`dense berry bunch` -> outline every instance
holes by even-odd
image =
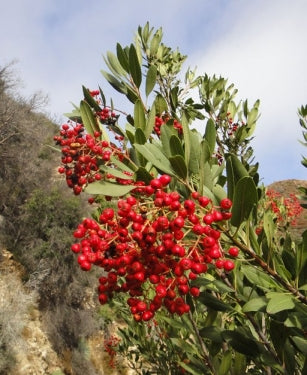
[[[55,143],[61,146],[62,156],[62,166],[58,168],[59,173],[65,174],[67,185],[71,188],[77,196],[86,185],[95,181],[103,179],[115,179],[114,176],[111,174],[103,173],[99,168],[100,165],[112,166],[111,156],[113,156],[119,160],[123,160],[125,154],[123,150],[114,144],[100,139],[100,132],[95,132],[93,136],[89,134],[85,134],[83,124],[64,124],[61,129],[60,134],[54,137]],[[133,183],[126,172],[127,179],[117,179],[115,180],[119,183],[128,184]]]
[[[178,134],[182,134],[183,131],[182,126],[176,119],[170,121],[170,118],[168,116],[164,115],[165,116],[156,116],[155,121],[154,131],[159,137],[161,133],[161,126],[167,123],[171,122],[173,126],[178,132]]]
[[[270,210],[275,214],[279,226],[285,226],[289,224],[293,226],[296,225],[297,218],[301,213],[303,209],[298,199],[295,194],[291,194],[287,197],[283,197],[282,194],[272,189],[268,189],[266,192],[266,198],[265,209]]]
[[[104,305],[115,293],[124,292],[128,297],[127,302],[135,319],[146,321],[151,319],[157,310],[164,306],[170,313],[185,314],[190,308],[186,301],[186,296],[198,297],[200,290],[193,282],[210,267],[222,268],[226,271],[231,271],[235,264],[225,257],[219,241],[221,235],[217,224],[230,218],[231,201],[227,199],[222,200],[219,207],[214,207],[210,199],[195,192],[191,194],[190,199],[182,200],[177,192],[167,192],[166,188],[170,181],[169,175],[163,175],[158,178],[152,179],[149,185],[137,188],[138,193],[118,200],[116,208],[105,208],[100,214],[98,222],[91,218],[85,218],[75,231],[73,236],[78,240],[71,248],[73,252],[78,253],[78,261],[82,270],[90,270],[93,264],[103,268],[105,275],[99,278],[99,301]],[[237,248],[230,248],[229,256],[236,257],[238,253]]]

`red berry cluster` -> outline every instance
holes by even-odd
[[[114,176],[101,173],[99,169],[100,164],[112,166],[111,157],[112,155],[121,160],[124,158],[124,151],[115,145],[104,140],[100,140],[101,133],[96,131],[93,136],[89,134],[84,134],[84,126],[81,124],[73,124],[75,125],[63,124],[59,135],[54,136],[55,143],[61,146],[62,156],[62,166],[58,168],[58,173],[65,174],[67,185],[73,190],[76,195],[80,194],[84,187],[88,184],[103,178],[114,179]],[[132,179],[116,179],[117,182],[127,184],[133,183]]]
[[[168,116],[156,116],[154,130],[157,135],[160,136],[161,132],[161,126],[165,124],[170,120]],[[183,131],[182,126],[175,118],[172,123],[174,128],[178,131],[178,134],[182,134]]]
[[[96,112],[96,114],[99,118],[101,122],[102,123],[108,125],[113,125],[117,121],[118,117],[115,112],[110,110],[109,108],[105,107],[100,111]]]
[[[95,112],[97,117],[98,117],[102,124],[110,125],[114,125],[118,118],[119,117],[114,111],[107,107],[104,107],[101,111],[97,111]],[[99,97],[100,93],[100,91],[98,90],[88,90],[89,94],[93,97],[94,97],[98,105],[100,105],[102,101],[101,100]]]
[[[219,207],[214,207],[209,198],[200,195],[196,192],[192,193],[190,199],[182,200],[177,191],[167,192],[166,188],[171,179],[168,175],[163,175],[158,178],[152,179],[149,185],[139,187],[137,191],[142,193],[133,194],[117,201],[117,209],[105,208],[100,214],[98,222],[91,218],[85,218],[75,231],[73,236],[79,241],[71,246],[73,252],[78,253],[78,261],[82,270],[90,270],[93,264],[104,269],[106,275],[99,278],[99,302],[104,305],[115,293],[124,292],[129,296],[127,302],[136,321],[147,321],[154,317],[155,312],[163,306],[171,313],[183,314],[189,311],[190,307],[186,301],[186,296],[198,297],[200,289],[192,283],[198,276],[206,272],[209,266],[220,268],[230,272],[234,267],[233,261],[225,258],[219,240],[221,234],[216,224],[230,218],[231,201],[227,199],[222,200]],[[230,256],[238,256],[238,251],[235,247],[229,250]]]
[[[115,357],[117,353],[116,351],[116,347],[117,347],[120,341],[121,340],[117,337],[113,335],[111,335],[106,339],[104,341],[104,348],[105,352],[109,355],[110,359],[109,360],[109,366],[113,368],[115,368]]]
[[[276,216],[279,226],[285,226],[288,224],[295,226],[297,222],[297,219],[303,210],[302,206],[301,206],[299,201],[295,194],[291,194],[287,197],[283,197],[282,194],[272,189],[268,189],[266,192],[266,200],[265,209],[271,210]]]

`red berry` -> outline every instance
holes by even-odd
[[[221,269],[224,267],[224,260],[220,259],[219,259],[215,261],[215,264],[216,268]]]
[[[200,292],[199,288],[195,287],[191,287],[190,290],[190,294],[194,297],[198,297],[200,293]]]
[[[232,257],[237,257],[239,253],[239,249],[236,247],[230,247],[228,251],[229,255],[234,256]]]
[[[220,205],[221,208],[224,209],[228,210],[229,209],[232,207],[232,201],[230,199],[226,198],[225,198],[221,200]]]
[[[206,207],[210,202],[210,199],[209,198],[204,196],[200,196],[198,199],[199,203],[202,207]]]
[[[106,294],[102,293],[103,294],[100,294],[98,298],[99,298],[99,300],[100,304],[104,304],[107,303],[108,299],[108,296]]]
[[[169,175],[165,174],[161,175],[159,179],[161,183],[163,186],[167,186],[171,181],[171,177]]]
[[[165,286],[160,284],[158,285],[157,285],[155,289],[156,291],[156,295],[162,298],[166,296],[167,294],[167,290]]]
[[[73,244],[71,246],[71,250],[75,253],[79,253],[81,250],[81,245],[78,243]]]
[[[148,310],[146,311],[144,311],[142,315],[142,320],[145,321],[149,321],[154,315],[152,311]]]
[[[224,263],[224,265],[223,266],[226,271],[232,271],[230,270],[234,269],[234,265],[233,261],[229,260],[225,260]]]
[[[193,199],[198,199],[200,195],[199,193],[195,191],[194,193],[193,191],[191,195]]]
[[[162,184],[160,180],[157,177],[156,179],[152,179],[150,182],[150,186],[154,189],[157,190],[155,189],[160,189],[162,188]]]

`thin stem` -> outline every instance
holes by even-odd
[[[209,352],[205,344],[200,335],[199,331],[195,322],[192,315],[191,311],[189,311],[188,316],[191,323],[193,327],[195,334],[200,345],[201,350],[204,358],[207,365],[210,369],[212,374],[215,375],[217,375],[217,373],[216,373],[211,360]]]

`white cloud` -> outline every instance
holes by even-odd
[[[153,27],[163,27],[165,43],[189,55],[188,62],[190,66],[197,65],[199,75],[203,72],[221,74],[234,83],[239,90],[240,98],[248,98],[252,103],[258,96],[261,100],[261,115],[255,141],[257,153],[263,155],[263,161],[279,159],[282,165],[290,165],[290,170],[278,174],[276,164],[272,165],[276,178],[290,178],[293,172],[300,177],[305,171],[302,166],[298,171],[300,156],[304,152],[297,142],[300,134],[296,113],[298,106],[307,103],[305,66],[307,62],[305,44],[305,18],[307,7],[305,0],[273,0],[269,2],[262,0],[248,2],[244,0],[195,0],[188,2],[184,0],[157,0],[153,3],[134,0],[127,2],[116,0],[109,2],[98,0],[63,0],[11,0],[1,8],[0,39],[0,66],[16,58],[20,61],[17,67],[26,87],[25,94],[40,90],[50,95],[50,112],[60,114],[71,109],[70,101],[78,103],[82,95],[81,88],[82,83],[92,89],[102,84],[108,96],[114,96],[114,92],[105,82],[99,71],[104,67],[102,56],[108,50],[114,50],[117,41],[124,45],[130,43],[138,26],[148,21]],[[265,178],[267,182],[270,178],[270,168],[266,162]]]
[[[298,168],[301,150],[298,140],[302,134],[298,124],[297,109],[301,104],[307,103],[307,76],[305,72],[307,64],[307,53],[304,46],[306,32],[305,19],[307,12],[307,3],[303,1],[294,1],[290,3],[286,1],[275,1],[269,2],[263,1],[245,2],[241,1],[231,9],[231,13],[227,15],[232,21],[225,33],[212,43],[210,47],[202,54],[197,53],[192,57],[198,66],[198,71],[224,76],[239,89],[239,97],[243,99],[248,98],[252,104],[258,97],[261,101],[261,115],[256,133],[254,144],[257,156],[260,160],[266,181],[272,181],[278,174],[284,178],[294,172],[297,178],[303,178],[304,171],[302,167]]]

